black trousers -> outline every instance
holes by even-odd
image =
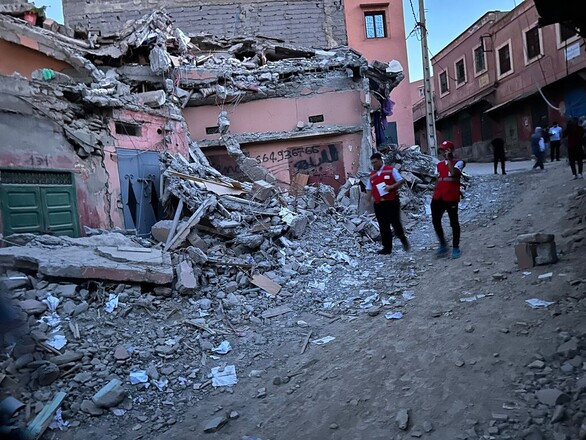
[[[554,161],[554,157],[558,162],[560,159],[560,147],[561,141],[559,140],[551,140],[550,143],[550,157],[552,162]]]
[[[533,165],[533,169],[539,168],[543,170],[544,168],[544,162],[545,152],[541,152],[540,150],[540,152],[535,154],[536,160],[535,164]]]
[[[392,250],[392,244],[393,234],[391,228],[391,224],[397,236],[404,245],[408,243],[404,231],[401,221],[401,215],[399,198],[388,201],[383,201],[374,204],[374,210],[380,231],[383,249],[390,251]]]
[[[577,175],[576,171],[578,171],[578,174],[583,174],[583,151],[582,146],[578,146],[574,147],[568,147],[568,156],[571,169],[573,175],[575,176]]]
[[[494,163],[494,173],[497,174],[497,170],[498,164],[500,161],[502,175],[503,174],[505,174],[505,153],[504,149],[502,150],[497,150],[499,149],[495,150],[493,155]]]
[[[432,223],[441,246],[446,246],[446,242],[442,224],[442,219],[443,215],[447,210],[452,230],[452,244],[454,248],[458,248],[460,241],[460,234],[461,232],[458,215],[458,202],[447,202],[441,199],[431,201]]]

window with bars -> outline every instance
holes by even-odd
[[[535,27],[525,32],[525,39],[527,55],[527,60],[531,60],[541,55],[541,45],[539,35],[539,28]]]
[[[443,71],[439,75],[440,94],[445,94],[449,92],[448,79],[447,72]]]
[[[477,74],[486,70],[486,60],[485,53],[482,46],[478,46],[474,51],[474,59],[475,73]]]
[[[500,76],[504,75],[512,70],[511,57],[510,51],[510,47],[508,44],[498,49],[499,73]]]
[[[384,38],[387,36],[386,28],[385,11],[378,11],[376,12],[364,12],[365,19],[366,39]]]
[[[455,65],[456,81],[458,85],[464,84],[466,81],[466,75],[464,59],[460,59],[462,60],[457,61]]]

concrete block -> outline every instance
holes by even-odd
[[[520,243],[546,243],[553,242],[555,238],[554,234],[532,233],[527,234],[522,234],[517,237],[517,241]]]
[[[173,222],[172,220],[161,220],[153,225],[151,229],[151,233],[154,239],[160,242],[165,243],[171,229]]]
[[[532,245],[535,251],[535,264],[538,265],[552,264],[557,262],[558,258],[557,259],[556,245],[554,241],[550,241],[552,242],[540,243]]]
[[[527,269],[531,268],[535,266],[535,260],[531,245],[528,243],[519,243],[515,245],[515,255],[516,253],[518,267],[521,269]]]
[[[183,295],[193,293],[198,287],[198,282],[195,276],[193,269],[191,265],[188,261],[183,261],[176,269],[177,275],[177,279],[176,288],[179,293]]]
[[[262,201],[264,201],[271,197],[274,191],[274,186],[264,180],[258,180],[253,182],[252,192],[253,198]]]
[[[208,245],[198,234],[196,230],[192,230],[187,237],[187,240],[191,245],[192,246],[197,248],[204,252],[204,253],[207,252],[209,246]]]

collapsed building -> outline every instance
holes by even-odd
[[[353,243],[332,251],[324,247],[317,258],[301,242],[303,236],[315,234],[310,246],[325,239],[307,226],[316,222],[354,234],[363,244],[377,240],[378,230],[372,216],[362,215],[360,178],[368,172],[370,154],[375,151],[372,119],[380,119],[381,103],[402,79],[402,72],[381,62],[368,63],[361,55],[344,47],[325,51],[296,47],[268,38],[220,38],[209,35],[188,36],[176,28],[165,13],[158,11],[127,25],[116,35],[83,34],[37,16],[24,21],[25,14],[40,11],[23,2],[0,6],[0,49],[9,56],[0,59],[0,197],[1,209],[0,286],[14,302],[28,332],[0,362],[3,385],[23,401],[12,400],[14,410],[34,403],[32,426],[63,425],[62,414],[75,428],[87,418],[112,412],[128,421],[128,412],[152,415],[155,431],[175,423],[156,415],[170,394],[177,391],[179,411],[211,387],[205,363],[225,337],[234,335],[262,344],[262,334],[243,330],[290,312],[286,300],[295,294],[282,288],[318,265],[331,274],[331,264],[341,264],[354,276]],[[414,191],[428,191],[433,178],[433,160],[414,149],[400,152],[389,146],[379,146],[401,168],[410,185],[402,189],[412,201],[407,204],[419,210]],[[129,375],[147,396],[133,411],[120,377]],[[343,293],[326,290],[315,280],[313,295],[333,298]],[[411,272],[396,276],[403,285],[413,281]],[[185,373],[184,367],[201,363],[201,367]],[[313,296],[295,298],[313,303]]]
[[[3,129],[1,198],[4,204],[2,226],[4,234],[19,232],[83,235],[83,226],[108,229],[118,227],[136,230],[139,235],[148,236],[152,225],[165,216],[161,201],[163,185],[158,156],[163,151],[192,161],[195,156],[216,168],[213,174],[250,180],[250,167],[265,167],[284,191],[302,175],[309,176],[306,183],[320,182],[338,188],[348,177],[366,169],[371,148],[371,111],[377,106],[371,91],[375,88],[380,96],[387,96],[403,77],[401,72],[387,72],[388,65],[376,62],[369,65],[361,55],[347,48],[325,51],[296,48],[271,39],[224,39],[206,35],[188,37],[160,10],[127,25],[116,35],[73,34],[71,30],[46,20],[33,26],[22,19],[22,8],[6,6],[0,16],[0,40],[5,50],[15,56],[3,61],[0,71],[6,76],[16,71],[22,74],[2,78],[2,104],[0,119]],[[19,185],[26,182],[30,190],[24,197]]]

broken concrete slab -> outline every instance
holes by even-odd
[[[34,270],[43,275],[52,277],[80,279],[92,279],[127,282],[163,284],[170,284],[173,279],[173,273],[170,255],[163,251],[143,252],[140,247],[136,248],[138,252],[130,252],[124,248],[123,252],[116,247],[108,247],[95,248],[83,246],[35,246],[30,244],[22,247],[10,247],[0,249],[0,267],[5,267],[26,270]]]
[[[184,295],[193,293],[198,288],[199,284],[195,276],[194,271],[191,265],[188,261],[183,261],[178,265],[176,269],[177,273],[177,279],[176,288],[179,293]]]

